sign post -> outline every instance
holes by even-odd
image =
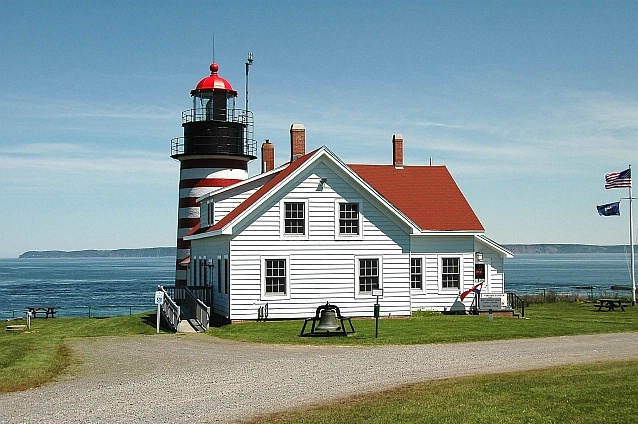
[[[381,289],[373,289],[372,291],[372,295],[377,297],[376,298],[376,302],[374,306],[375,328],[375,338],[378,338],[378,325],[380,314],[380,310],[379,297],[383,297],[383,290]]]
[[[160,310],[162,303],[163,305],[164,297],[164,292],[159,290],[155,292],[155,304],[157,304],[157,314],[156,331],[158,335],[160,331]]]

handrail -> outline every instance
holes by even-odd
[[[184,300],[185,302],[185,306],[195,314],[195,319],[202,328],[206,331],[210,328],[209,327],[210,307],[207,306],[190,291],[188,287],[183,287],[185,296]]]
[[[507,295],[507,301],[511,308],[515,310],[520,310],[521,317],[525,318],[525,301],[513,292],[508,292]]]
[[[241,109],[226,109],[225,118],[222,122],[233,122],[251,126],[254,124],[254,120],[252,111],[248,111]],[[218,120],[211,116],[210,110],[198,108],[199,109],[190,109],[182,112],[182,124],[186,123],[204,121],[209,121]]]
[[[175,332],[177,329],[181,320],[181,308],[175,302],[162,285],[158,286],[158,291],[162,291],[164,294],[164,301],[161,305],[161,310],[162,314],[168,323]],[[174,293],[174,287],[167,287],[168,289]]]
[[[256,156],[257,147],[255,139],[246,139],[240,144],[241,138],[236,135],[208,135],[203,137],[195,136],[192,137],[192,141],[188,149],[186,148],[186,137],[176,137],[171,140],[171,156],[185,155],[187,151],[191,154],[226,154],[244,156]]]

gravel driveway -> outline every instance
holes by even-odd
[[[46,386],[17,393],[0,394],[0,423],[96,423],[129,422],[230,422],[258,415],[367,391],[374,391],[412,382],[493,372],[536,369],[555,365],[585,363],[603,360],[638,358],[638,333],[597,335],[439,345],[359,347],[273,346],[226,341],[203,335],[168,335],[113,338],[86,338],[69,341],[69,345],[82,360],[71,368],[74,373]]]

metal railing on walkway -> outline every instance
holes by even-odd
[[[170,294],[174,294],[174,290],[167,290],[162,286],[158,286],[158,291],[164,292],[164,301],[161,305],[161,312],[166,321],[173,330],[173,331],[177,331],[181,318],[181,312],[180,308],[172,298]],[[175,288],[170,286],[167,288]]]
[[[200,290],[206,288],[179,286],[158,286],[158,290],[164,291],[164,304],[169,303],[165,308],[162,304],[162,312],[165,317],[171,326],[176,331],[181,320],[186,319],[194,319],[201,328],[205,331],[209,330],[210,316],[210,307],[205,304],[200,297],[210,296],[210,291]]]
[[[524,318],[525,316],[525,301],[513,292],[507,292],[507,303],[515,312],[519,312],[521,317]]]

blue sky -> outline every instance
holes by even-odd
[[[405,136],[405,164],[446,164],[486,229],[486,234],[500,243],[568,243],[623,244],[628,242],[628,201],[621,202],[621,217],[598,217],[595,206],[627,197],[627,189],[604,190],[604,175],[636,163],[638,132],[638,2],[534,1],[365,2],[119,1],[100,2],[3,0],[0,4],[0,249],[0,257],[14,257],[26,250],[127,248],[175,245],[179,164],[170,158],[170,139],[182,135],[181,111],[190,108],[190,90],[206,75],[214,53],[222,75],[240,92],[238,104],[243,106],[246,53],[253,51],[249,97],[258,145],[268,138],[275,144],[277,165],[287,161],[290,124],[305,124],[308,150],[325,145],[348,163],[391,163],[391,138],[395,132]],[[250,166],[251,175],[259,171],[258,160]]]

